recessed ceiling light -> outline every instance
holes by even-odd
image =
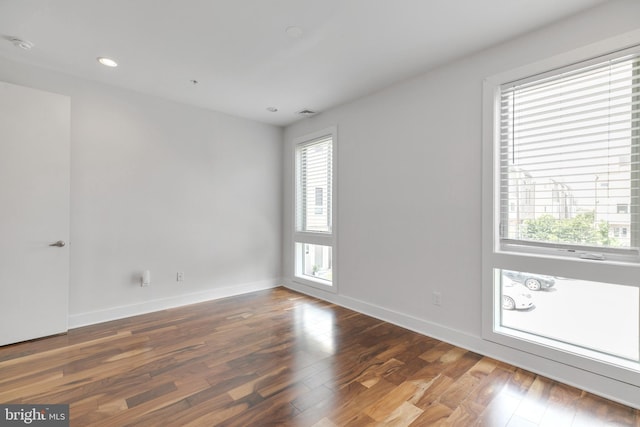
[[[116,61],[110,58],[104,57],[98,57],[97,59],[99,63],[108,67],[117,67],[118,65]]]
[[[270,112],[274,113],[278,111],[278,108],[274,107],[267,107],[266,110]]]
[[[303,29],[297,26],[291,26],[287,28],[286,28],[285,32],[290,38],[297,39],[303,36]]]

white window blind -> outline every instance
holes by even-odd
[[[636,253],[639,245],[640,113],[640,54],[636,48],[568,68],[506,84],[501,86],[499,111],[500,117],[500,241],[503,247],[510,245],[594,250],[611,253]],[[615,232],[624,228],[628,233]]]
[[[332,233],[332,212],[333,138],[329,136],[298,145],[296,152],[296,175],[297,179],[296,186],[296,232]],[[319,208],[324,206],[326,209]]]

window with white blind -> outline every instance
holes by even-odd
[[[295,189],[294,276],[300,282],[314,286],[330,287],[334,285],[335,236],[334,217],[335,206],[334,199],[334,160],[335,129],[330,129],[325,131],[299,139],[295,146]]]
[[[640,386],[640,138],[640,46],[630,48],[618,45],[619,40],[600,44],[489,78],[484,85],[483,266],[483,336],[489,340]]]
[[[555,253],[586,258],[638,260],[640,213],[638,209],[639,163],[640,60],[637,50],[632,50],[549,73],[501,85],[499,110],[500,134],[500,241],[503,249],[530,250],[534,247],[552,249]],[[625,237],[614,235],[614,228],[626,228],[631,231]],[[630,206],[631,210],[623,210],[620,206]]]

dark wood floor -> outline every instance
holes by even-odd
[[[70,404],[71,426],[184,426],[258,426],[281,425],[304,426],[362,426],[366,425],[425,426],[449,425],[464,426],[640,426],[640,412],[497,361],[375,319],[356,312],[279,288],[71,330],[68,334],[0,348],[0,403]]]

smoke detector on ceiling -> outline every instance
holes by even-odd
[[[291,26],[286,28],[285,32],[286,32],[287,36],[293,39],[297,39],[301,38],[303,34],[303,30],[301,27],[295,26]]]
[[[10,37],[9,40],[15,46],[24,50],[30,50],[34,45],[32,42],[15,37]]]
[[[296,113],[299,115],[305,117],[309,117],[313,116],[317,114],[318,113],[314,111],[309,109],[304,109]]]

